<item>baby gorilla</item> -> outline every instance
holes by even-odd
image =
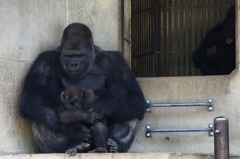
[[[82,116],[80,121],[87,125],[90,128],[95,148],[88,152],[107,152],[106,139],[108,135],[108,130],[106,125],[107,119],[103,118],[104,114],[104,111],[99,110],[99,106],[95,99],[95,95],[94,92],[88,89],[79,88],[75,86],[73,86],[66,88],[63,93],[62,91],[61,98],[62,104],[64,108],[70,110],[81,109],[82,111]]]

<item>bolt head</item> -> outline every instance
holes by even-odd
[[[150,135],[148,132],[147,134],[148,138]]]
[[[212,109],[212,107],[209,107],[210,112]]]
[[[210,132],[210,135],[213,136],[213,132]]]
[[[215,130],[216,135],[217,134],[220,134],[222,132],[219,130]]]

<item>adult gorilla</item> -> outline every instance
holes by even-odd
[[[122,55],[118,52],[103,51],[94,45],[90,29],[85,25],[78,23],[73,23],[66,28],[63,33],[61,44],[57,50],[44,52],[40,54],[33,64],[27,76],[23,90],[23,96],[19,108],[21,116],[33,122],[32,128],[35,139],[42,152],[66,152],[73,155],[77,152],[85,152],[91,150],[89,147],[89,140],[91,139],[90,130],[83,124],[79,122],[82,118],[80,112],[76,110],[71,110],[67,109],[58,113],[58,108],[61,104],[60,97],[61,92],[66,88],[72,85],[91,90],[96,94],[95,100],[99,103],[99,107],[104,111],[108,122],[108,134],[107,143],[109,152],[126,152],[130,147],[137,132],[139,121],[143,119],[145,110],[145,102],[143,94],[133,74],[126,63]],[[70,127],[74,123],[78,123],[78,128],[74,130],[76,135],[68,135]],[[89,112],[90,117],[92,112]]]
[[[229,74],[234,70],[236,66],[235,49],[235,5],[233,5],[229,9],[223,22],[217,25],[208,32],[205,38],[201,44],[194,53],[192,60],[193,60],[194,64],[196,67],[201,69],[202,75],[225,75]]]

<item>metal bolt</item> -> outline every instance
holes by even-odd
[[[149,108],[147,108],[146,111],[149,111]]]
[[[150,135],[148,132],[147,134],[148,138]]]
[[[150,129],[150,126],[147,126],[147,129]]]
[[[210,112],[212,109],[212,107],[209,107]]]
[[[212,124],[208,126],[212,128],[214,126]]]
[[[213,136],[213,132],[210,132],[210,135]]]
[[[212,99],[207,100],[211,103],[212,101]]]
[[[219,130],[215,130],[216,135],[217,134],[220,134],[222,132]]]

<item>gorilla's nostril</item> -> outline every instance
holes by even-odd
[[[73,68],[75,68],[79,66],[79,63],[77,62],[72,62],[71,64],[70,62],[70,67]]]

